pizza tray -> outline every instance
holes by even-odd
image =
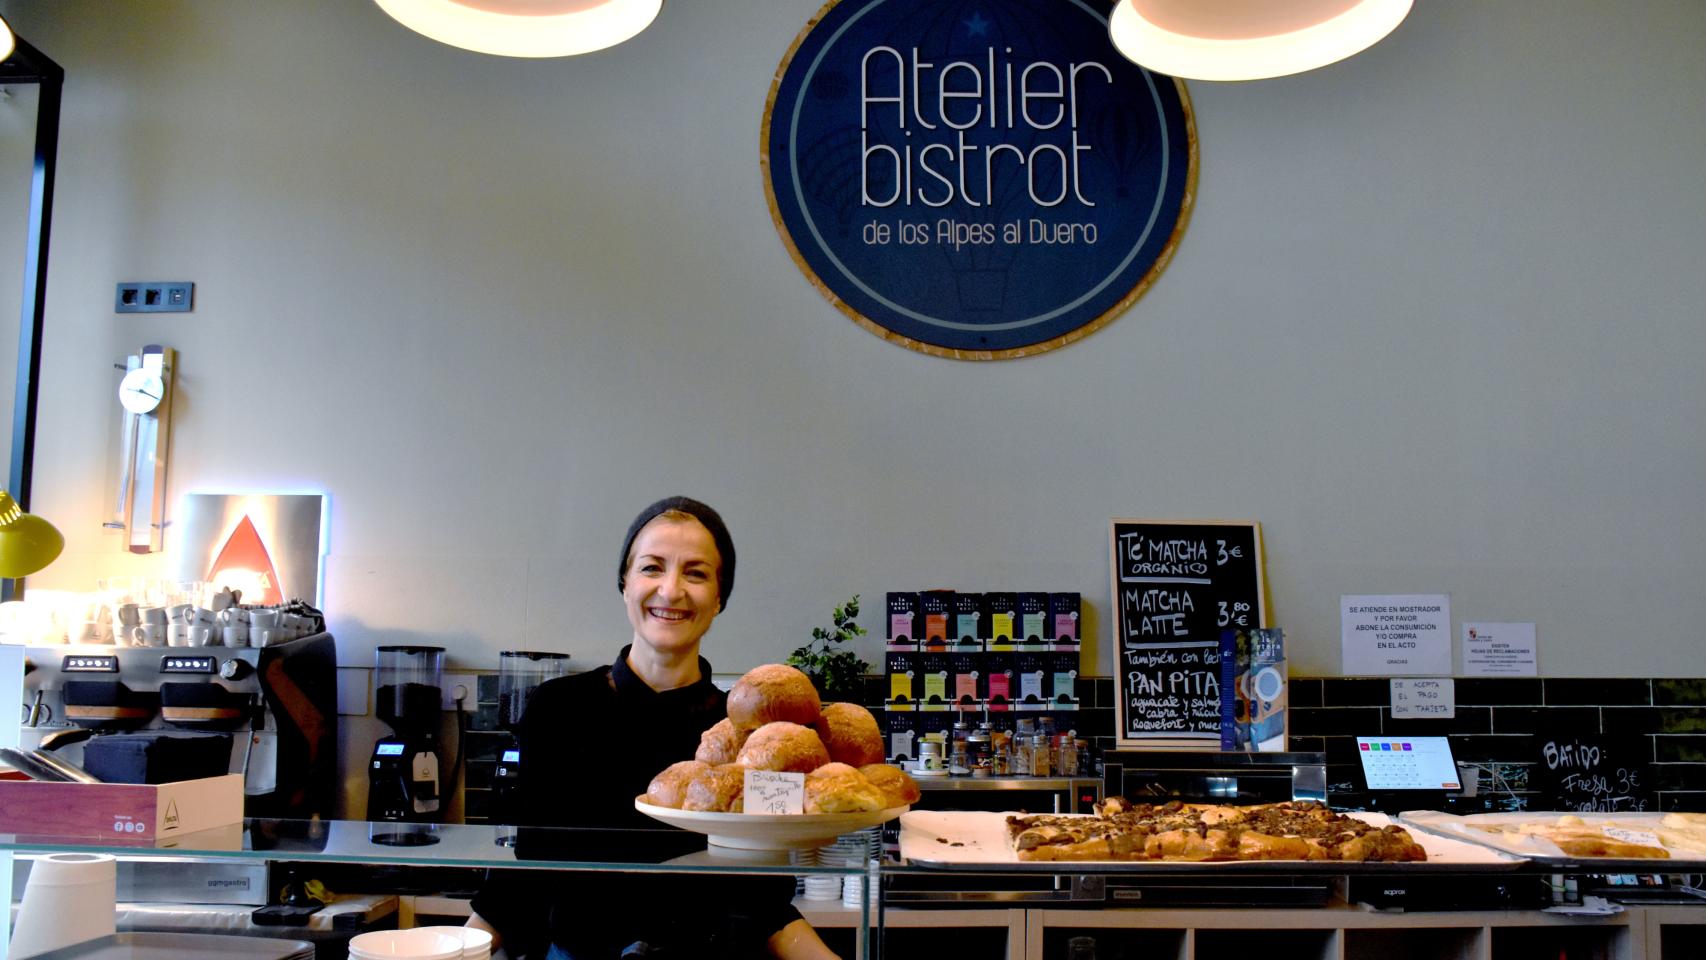
[[[1535,835],[1492,831],[1484,828],[1512,828],[1525,824],[1549,824],[1566,815],[1579,817],[1587,826],[1639,832],[1655,832],[1666,814],[1655,812],[1621,812],[1599,813],[1555,811],[1530,811],[1456,815],[1432,811],[1406,811],[1397,818],[1404,826],[1415,828],[1417,841],[1425,844],[1429,838],[1448,838],[1479,845],[1491,850],[1518,856],[1543,866],[1600,873],[1666,873],[1706,871],[1706,842],[1699,846],[1669,848],[1670,858],[1634,858],[1588,857],[1565,853],[1550,841]]]
[[[1428,861],[1400,863],[1286,860],[1189,862],[1185,861],[1020,861],[1008,842],[1004,812],[914,810],[900,816],[900,855],[909,865],[943,871],[1062,874],[1117,873],[1187,873],[1229,871],[1241,873],[1387,873],[1438,868],[1469,872],[1513,870],[1524,863],[1523,857],[1451,837],[1432,833],[1411,833],[1428,853]],[[1390,816],[1378,813],[1354,813],[1355,818],[1380,828],[1394,822]]]

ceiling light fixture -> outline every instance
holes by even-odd
[[[1110,37],[1123,55],[1149,70],[1179,78],[1222,81],[1261,79],[1300,73],[1343,60],[1373,45],[1393,31],[1406,18],[1414,0],[1145,0],[1119,0],[1110,19]]]
[[[15,35],[4,18],[0,16],[0,62],[11,56],[16,46]]]
[[[583,54],[616,45],[642,32],[657,16],[664,0],[375,0],[388,15],[410,29],[445,44],[482,53],[516,57],[543,58]]]

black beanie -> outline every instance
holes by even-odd
[[[697,500],[680,496],[665,498],[652,504],[639,513],[628,529],[619,559],[618,578],[619,593],[625,590],[625,575],[631,549],[636,536],[646,524],[665,512],[674,511],[690,515],[703,525],[711,535],[720,557],[718,576],[720,609],[724,608],[732,591],[736,558],[735,550],[728,530],[719,514],[711,507]]]

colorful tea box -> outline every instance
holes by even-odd
[[[985,637],[992,646],[1006,646],[1013,643],[1018,624],[1018,597],[1016,593],[1006,592],[984,593],[984,612],[988,619]]]
[[[1056,644],[1075,643],[1080,642],[1080,630],[1081,594],[1074,592],[1062,592],[1048,594],[1047,638]]]
[[[918,715],[913,713],[891,713],[886,715],[887,748],[890,760],[896,762],[914,760],[917,755],[916,746]]]
[[[954,702],[961,707],[979,707],[983,699],[983,689],[982,676],[984,669],[984,656],[979,652],[954,652],[949,655],[952,673],[951,682],[951,692]]]
[[[1021,652],[1014,655],[1015,667],[1014,680],[1018,688],[1013,692],[1013,700],[1022,709],[1042,709],[1046,707],[1049,699],[1051,665],[1042,653]]]
[[[1017,595],[1018,619],[1016,641],[1023,644],[1037,645],[1045,642],[1049,635],[1047,624],[1049,597],[1047,593],[1033,592],[1022,592]]]
[[[990,711],[1005,711],[1011,709],[1016,689],[1014,678],[1014,655],[1010,653],[995,652],[983,654],[984,688],[984,697]]]
[[[952,638],[963,646],[985,639],[987,635],[983,628],[987,625],[983,611],[983,595],[978,593],[961,593],[954,594],[953,605]]]
[[[887,596],[888,629],[886,636],[890,644],[916,642],[918,633],[919,595],[914,592],[889,592]]]
[[[909,709],[919,699],[921,691],[919,677],[919,655],[913,652],[889,651],[885,653],[885,665],[889,683],[887,701],[891,708],[897,705],[904,705]]]
[[[945,653],[921,653],[919,657],[919,675],[921,686],[918,690],[918,702],[923,709],[947,710],[954,702],[950,685],[953,672],[952,656]]]
[[[1053,709],[1075,709],[1079,703],[1076,684],[1080,657],[1078,651],[1046,653],[1042,655],[1048,665],[1048,697]]]
[[[954,613],[954,593],[950,591],[932,591],[919,594],[919,624],[920,642],[927,644],[945,644],[954,636],[952,620]]]

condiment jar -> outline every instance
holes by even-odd
[[[1065,777],[1074,777],[1078,775],[1078,761],[1074,739],[1068,734],[1061,734],[1057,739],[1055,754],[1058,775]]]
[[[999,777],[1009,776],[1012,772],[1012,760],[1009,745],[1011,737],[1009,732],[1001,730],[991,731],[991,775]]]
[[[1049,742],[1045,734],[1037,733],[1031,739],[1030,773],[1034,776],[1047,777],[1051,775],[1050,751]]]
[[[991,757],[992,739],[990,730],[985,726],[969,733],[967,740],[968,765],[973,776],[987,776],[991,774],[992,761]]]
[[[943,744],[936,740],[924,740],[919,745],[919,768],[921,772],[942,772],[947,770],[943,755]]]

